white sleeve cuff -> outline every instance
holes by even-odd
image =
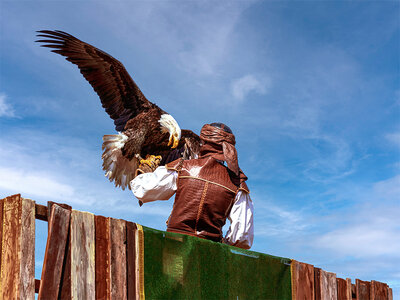
[[[248,193],[243,191],[239,191],[236,196],[232,208],[228,217],[231,223],[230,227],[225,237],[225,243],[236,246],[241,248],[248,249],[252,246],[254,237],[253,218],[253,205],[250,197]]]
[[[156,169],[153,173],[144,173],[139,175],[133,179],[130,183],[133,194],[140,200],[144,203],[153,201],[158,200],[168,200],[176,192],[177,186],[176,184],[178,175],[176,171],[166,169],[164,165]]]

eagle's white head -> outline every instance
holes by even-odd
[[[172,145],[171,149],[172,148],[176,148],[178,146],[180,138],[181,138],[181,130],[178,124],[174,118],[171,115],[167,114],[163,114],[158,122],[160,123],[162,132],[169,132],[170,136],[169,137],[169,141],[168,146]]]

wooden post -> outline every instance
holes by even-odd
[[[2,246],[0,284],[0,299],[35,299],[35,294],[34,265],[35,252],[35,205],[34,201],[28,199],[24,199],[18,194],[3,199],[3,203]]]
[[[370,299],[370,282],[366,281],[361,281],[363,280],[356,279],[356,298],[357,300]]]
[[[68,233],[70,220],[71,211],[54,204],[51,209],[49,221],[49,229],[44,260],[40,285],[38,299],[57,299],[59,295],[59,289],[61,278]]]
[[[94,215],[90,213],[72,210],[71,217],[71,299],[84,299],[86,300],[95,299],[95,238]]]
[[[377,281],[372,280],[371,282],[370,297],[371,300],[375,300],[388,299],[388,286],[386,283],[382,283]]]
[[[292,300],[303,300],[314,299],[314,267],[311,265],[292,260],[291,266],[292,280]]]
[[[352,285],[351,280],[350,278],[346,278],[347,288],[347,298],[350,300],[352,300]]]
[[[135,240],[136,224],[130,222],[126,222],[126,234],[127,246],[126,244],[127,250],[127,260],[126,258],[127,264],[127,300],[136,300],[136,281],[135,277],[136,273],[136,259]]]
[[[348,281],[351,279],[347,279],[345,280],[341,278],[338,278],[336,279],[337,283],[337,299],[340,300],[352,300],[351,291],[351,281]]]
[[[337,289],[336,274],[334,273],[327,272],[323,270],[320,270],[320,276],[319,282],[320,286],[319,291],[320,289],[320,295],[316,295],[316,299],[327,299],[336,300],[337,298]]]
[[[110,273],[111,265],[111,252],[110,229],[110,219],[102,216],[95,216],[95,269],[96,277],[95,281],[96,289],[96,299],[111,299],[111,277]]]
[[[2,199],[0,199],[0,290],[1,288],[1,278],[2,262],[1,258],[2,254],[2,244],[3,226],[3,208],[4,200]]]
[[[392,288],[388,288],[388,300],[393,300],[393,293]]]
[[[125,221],[120,219],[110,219],[111,248],[111,298],[118,300],[127,300],[126,273],[127,272],[126,265],[126,230]]]

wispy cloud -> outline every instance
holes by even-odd
[[[400,149],[400,132],[396,132],[392,133],[385,134],[387,135],[385,136],[387,140],[391,142],[393,144]]]
[[[38,197],[53,198],[59,201],[65,201],[65,199],[74,199],[73,197],[76,191],[72,186],[59,182],[55,178],[44,173],[37,172],[30,170],[6,168],[0,166],[0,188],[13,192],[13,191],[17,191],[20,193],[33,195]]]
[[[1,95],[0,93],[0,117],[15,117],[14,109],[13,108],[11,104],[7,103],[7,98],[6,94],[2,93]]]
[[[252,92],[263,95],[267,93],[267,92],[270,87],[271,83],[270,79],[265,76],[257,76],[252,74],[248,74],[240,78],[233,80],[231,84],[231,92],[233,97],[237,100],[242,101]]]

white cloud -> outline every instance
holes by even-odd
[[[14,117],[15,115],[14,111],[12,107],[9,103],[6,102],[7,96],[4,94],[0,94],[0,117]]]
[[[400,233],[396,225],[396,219],[386,218],[382,216],[374,217],[372,217],[361,224],[353,224],[337,230],[332,231],[318,238],[315,245],[343,255],[357,257],[373,257],[385,255],[393,255],[398,257],[400,253]]]
[[[254,92],[262,95],[266,94],[271,84],[270,80],[266,76],[257,77],[253,74],[249,74],[242,77],[232,81],[231,88],[231,92],[233,97],[241,102],[246,97],[252,92]]]
[[[390,133],[385,136],[387,140],[394,144],[394,145],[400,149],[400,132],[396,132],[394,133]]]

